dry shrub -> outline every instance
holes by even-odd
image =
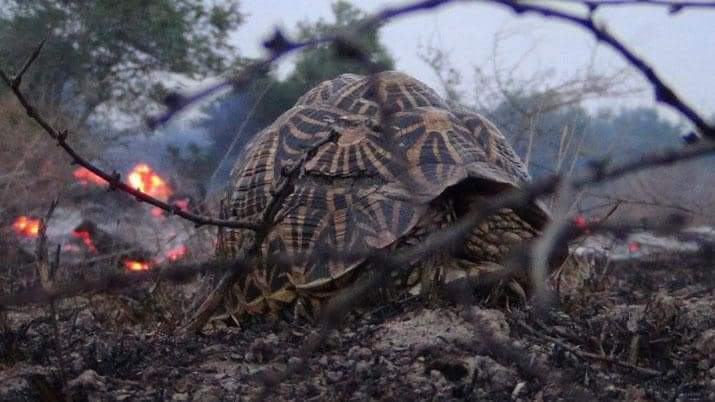
[[[0,266],[6,267],[0,275],[6,275],[31,261],[33,256],[27,250],[28,243],[24,250],[19,244],[28,241],[19,238],[12,230],[12,224],[17,217],[23,215],[37,217],[44,216],[52,200],[66,192],[73,180],[72,172],[74,167],[70,165],[68,157],[56,147],[41,128],[29,118],[22,107],[12,95],[6,92],[0,99]],[[68,121],[62,117],[45,110],[41,111],[56,127],[68,127]],[[80,143],[86,132],[82,129],[70,134],[72,143]]]
[[[71,182],[73,169],[68,159],[49,139],[44,131],[28,117],[15,98],[10,95],[0,96],[0,211],[4,223],[8,218],[13,219],[15,214],[26,215],[41,213],[38,209],[46,208],[50,200],[58,196]],[[43,111],[56,126],[60,127],[67,126],[61,116],[54,116],[47,111]],[[81,132],[72,134],[72,140],[76,141]]]

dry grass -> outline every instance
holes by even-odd
[[[73,167],[69,165],[67,157],[56,150],[55,146],[46,140],[46,134],[35,123],[28,119],[24,110],[11,95],[0,96],[0,215],[3,223],[19,214],[41,214],[47,207],[50,201],[62,193],[62,190],[71,184]],[[81,131],[72,134],[75,143],[80,141],[85,134]],[[54,116],[46,111],[52,121],[62,123],[62,116]]]

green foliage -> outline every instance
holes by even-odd
[[[56,109],[71,99],[80,103],[72,105],[83,110],[85,119],[99,106],[109,102],[125,111],[143,110],[153,89],[151,82],[152,75],[159,72],[180,74],[193,77],[223,72],[234,58],[235,50],[228,42],[228,34],[243,21],[236,1],[211,5],[199,0],[33,0],[8,0],[0,17],[0,63],[5,70],[15,71],[41,40],[47,39],[44,49],[26,82],[31,95],[43,107]]]
[[[602,109],[594,113],[587,110],[579,103],[539,111],[539,105],[550,103],[548,94],[538,93],[514,95],[498,104],[493,110],[482,111],[505,133],[519,155],[528,160],[530,172],[537,177],[554,173],[560,169],[567,170],[574,165],[579,168],[585,161],[606,157],[617,160],[660,149],[679,145],[679,136],[684,132],[682,127],[660,116],[654,108],[641,107],[629,109]]]
[[[307,50],[299,56],[294,70],[288,80],[292,82],[305,92],[321,81],[334,78],[343,73],[365,74],[369,72],[368,67],[354,60],[336,58],[333,49],[327,46],[320,46],[315,49]],[[321,19],[313,25],[299,24],[299,39],[305,39],[325,36],[338,32],[345,32],[356,26],[366,19],[367,15],[357,8],[345,1],[339,1],[333,4],[332,8],[335,19],[335,23],[329,23]],[[362,35],[357,41],[362,48],[367,50],[373,60],[387,69],[393,68],[394,61],[385,48],[380,42],[378,30],[373,30]]]
[[[302,51],[297,58],[294,69],[285,80],[275,83],[266,97],[270,101],[260,107],[258,121],[270,122],[294,104],[300,96],[321,82],[335,78],[343,73],[367,74],[369,71],[367,66],[354,60],[337,57],[333,48],[327,45],[323,45]],[[367,14],[346,1],[340,0],[331,5],[335,21],[330,23],[322,19],[313,24],[302,23],[298,25],[297,38],[301,40],[329,35],[339,32],[346,32],[358,25],[367,18]],[[380,43],[379,30],[373,30],[364,34],[357,39],[358,44],[366,51],[372,60],[388,69],[394,68],[394,61],[384,46]]]

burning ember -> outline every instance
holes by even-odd
[[[124,260],[124,265],[128,270],[133,271],[146,271],[150,269],[150,263],[145,261],[135,260]]]
[[[73,175],[79,184],[86,187],[89,183],[96,185],[102,185],[106,183],[106,181],[89,170],[83,167],[81,167],[74,170]]]
[[[81,251],[80,247],[74,244],[65,244],[62,246],[62,250],[66,252],[76,253]]]
[[[628,243],[628,250],[630,253],[634,253],[640,250],[640,245],[638,242],[632,241]]]
[[[39,233],[40,227],[40,220],[38,219],[30,218],[26,216],[19,216],[15,221],[12,226],[18,235],[25,237],[32,238],[37,237]]]
[[[179,209],[185,212],[189,212],[189,208],[190,202],[189,198],[180,198],[182,199],[177,199],[174,203]]]
[[[88,250],[93,253],[97,251],[90,234],[89,231],[75,229],[72,233],[73,237],[80,239]]]
[[[185,255],[186,251],[186,246],[182,245],[179,246],[174,248],[170,250],[165,253],[166,258],[170,261],[176,261],[180,259]]]
[[[136,165],[129,174],[127,180],[128,185],[144,193],[161,200],[166,201],[172,193],[171,189],[164,179],[162,179],[147,163],[141,163]]]
[[[572,219],[572,223],[577,227],[582,230],[584,234],[589,234],[592,232],[586,227],[588,226],[588,222],[587,218],[583,215],[578,215]],[[592,222],[596,222],[595,218]]]
[[[585,227],[587,224],[587,220],[585,216],[583,215],[579,215],[573,218],[573,224],[578,227]]]

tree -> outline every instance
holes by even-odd
[[[242,16],[238,11],[238,3],[234,0],[209,5],[200,0],[33,0],[8,0],[0,14],[0,62],[7,69],[19,68],[22,62],[41,40],[46,39],[44,49],[26,80],[29,93],[40,107],[57,110],[68,103],[79,110],[77,122],[82,123],[100,106],[115,107],[124,112],[146,111],[147,104],[161,88],[151,82],[159,74],[178,74],[194,78],[204,75],[222,73],[235,57],[235,48],[228,43],[228,34],[242,22]]]
[[[301,94],[322,81],[334,78],[343,73],[365,74],[369,72],[368,66],[354,60],[336,58],[333,49],[327,46],[320,46],[314,49],[308,50],[299,56],[294,70],[287,81],[298,85]],[[338,32],[344,32],[358,25],[366,19],[367,15],[359,9],[342,0],[332,4],[332,9],[335,19],[335,23],[329,23],[322,19],[311,25],[303,23],[298,26],[298,39],[306,39],[328,35]],[[385,48],[379,41],[379,30],[372,30],[360,36],[357,41],[360,46],[365,49],[374,61],[388,69],[394,68],[394,61]]]
[[[344,73],[365,74],[369,72],[366,66],[356,61],[338,58],[330,46],[325,45],[303,51],[298,57],[294,69],[285,80],[280,81],[270,77],[254,81],[250,87],[238,93],[232,93],[213,102],[204,109],[206,117],[197,124],[206,129],[212,142],[208,154],[212,155],[213,168],[222,170],[214,176],[223,179],[243,147],[254,134],[270,124],[281,114],[293,106],[299,97],[322,81],[333,79]],[[338,1],[332,5],[335,22],[328,22],[322,19],[313,24],[301,23],[298,28],[297,38],[303,40],[328,34],[360,24],[367,16],[364,12],[345,1]],[[394,61],[380,41],[379,30],[373,30],[358,38],[358,43],[365,49],[371,59],[388,69],[394,68]]]
[[[335,78],[344,73],[366,74],[370,72],[366,65],[355,60],[351,60],[338,57],[330,45],[321,45],[314,48],[305,50],[298,56],[293,70],[285,80],[273,83],[264,99],[271,100],[264,102],[258,109],[256,120],[268,124],[293,105],[300,96],[321,82]],[[361,23],[367,18],[367,14],[346,1],[340,0],[331,5],[335,21],[330,23],[322,19],[313,24],[303,23],[298,24],[297,38],[302,40],[329,35],[339,32],[345,32]],[[372,30],[356,38],[357,42],[372,60],[386,69],[394,69],[394,60],[380,41],[379,30]]]

